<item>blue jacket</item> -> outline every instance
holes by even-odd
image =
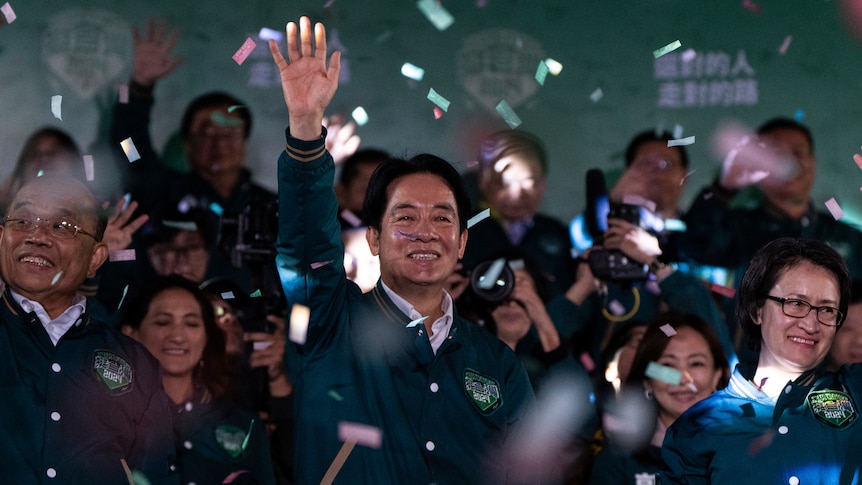
[[[533,397],[528,378],[514,353],[497,338],[456,315],[449,336],[435,355],[422,325],[407,326],[411,320],[394,305],[379,285],[365,295],[344,277],[343,254],[333,183],[334,163],[324,148],[324,139],[306,142],[287,137],[287,150],[279,159],[279,237],[277,263],[288,303],[308,306],[311,314],[305,343],[298,348],[300,365],[294,374],[297,439],[297,484],[318,484],[343,444],[338,435],[339,422],[358,423],[376,428],[383,434],[380,449],[356,444],[336,479],[336,483],[388,484],[393,483],[483,483],[488,469],[504,473],[507,465],[493,451],[499,449]]]

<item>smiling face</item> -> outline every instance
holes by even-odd
[[[652,391],[659,406],[659,416],[667,426],[674,421],[692,405],[708,396],[717,388],[722,371],[717,367],[706,339],[697,331],[689,327],[679,327],[676,334],[669,338],[668,344],[657,361],[659,364],[679,370],[682,374],[682,378],[678,386],[656,379],[646,378],[644,386]]]
[[[826,356],[835,337],[837,327],[822,325],[817,319],[816,311],[812,309],[806,317],[798,318],[785,315],[779,302],[767,299],[758,310],[753,322],[761,326],[762,344],[759,362],[759,366],[771,366],[793,373],[801,373],[816,367]],[[829,271],[808,261],[802,262],[785,270],[769,293],[770,296],[803,300],[815,306],[839,307],[840,292],[835,276]]]
[[[178,288],[170,288],[158,293],[150,302],[147,312],[138,328],[126,330],[130,335],[144,345],[159,361],[166,376],[192,378],[194,369],[198,366],[202,358],[207,339],[201,308],[194,296],[186,290]]]
[[[51,317],[56,317],[68,308],[85,278],[95,276],[96,271],[108,257],[107,245],[81,232],[69,239],[55,237],[43,223],[31,232],[20,232],[9,227],[0,227],[0,276],[12,289],[29,299],[39,302]],[[65,220],[91,234],[97,230],[96,201],[83,184],[68,178],[45,176],[31,181],[17,193],[6,214],[8,218]]]
[[[464,251],[467,239],[467,231],[460,232],[456,201],[452,191],[441,177],[426,173],[419,173],[400,177],[391,182],[387,189],[387,203],[382,218],[380,229],[368,228],[366,235],[372,254],[380,257],[381,277],[387,286],[400,295],[409,295],[418,287],[437,287],[442,289]]]

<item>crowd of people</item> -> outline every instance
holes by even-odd
[[[325,26],[304,17],[286,25],[287,53],[269,41],[286,104],[286,147],[278,159],[278,194],[255,183],[244,161],[253,115],[238,97],[222,91],[192,99],[178,125],[187,171],[178,171],[163,161],[148,135],[157,83],[182,65],[173,52],[180,35],[158,21],[135,33],[129,99],[113,109],[110,138],[119,179],[114,187],[92,185],[78,144],[59,128],[41,127],[25,143],[16,167],[0,191],[0,270],[5,304],[0,312],[0,386],[8,403],[0,408],[0,473],[14,483],[179,483],[188,484],[433,483],[615,484],[686,483],[857,483],[862,463],[858,400],[862,393],[862,328],[862,233],[815,208],[811,195],[816,169],[812,133],[792,118],[770,119],[728,154],[719,177],[685,210],[679,203],[693,161],[668,133],[648,129],[633,136],[625,152],[625,168],[613,187],[589,187],[585,211],[567,223],[540,212],[550,164],[541,138],[522,130],[499,130],[482,139],[472,179],[432,153],[397,159],[384,149],[361,146],[353,126],[325,116],[338,87],[340,52],[327,57]],[[739,191],[751,185],[762,195],[755,207],[742,209],[731,203]],[[141,158],[131,165],[119,142],[131,136]]]

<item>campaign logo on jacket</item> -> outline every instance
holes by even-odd
[[[133,367],[123,357],[109,350],[95,350],[93,357],[93,369],[106,387],[111,395],[120,395],[131,391],[133,382]]]
[[[502,405],[502,397],[500,391],[499,385],[495,379],[481,374],[471,369],[465,369],[465,389],[468,396],[481,413],[488,415],[492,413]]]
[[[224,424],[216,426],[215,433],[216,441],[232,458],[236,458],[244,452],[248,442],[248,435],[246,431],[235,426]]]
[[[809,406],[812,412],[817,419],[826,424],[836,427],[842,427],[851,423],[855,420],[857,414],[853,403],[849,395],[843,392],[835,390],[823,390],[811,392],[808,397]]]

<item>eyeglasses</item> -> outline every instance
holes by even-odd
[[[827,306],[814,306],[804,300],[783,298],[767,295],[766,298],[772,300],[781,304],[783,313],[788,316],[796,318],[802,318],[808,315],[812,309],[816,311],[817,319],[820,323],[829,326],[839,326],[844,315],[836,308]]]
[[[74,238],[78,233],[91,237],[98,242],[98,238],[95,235],[82,229],[74,223],[64,219],[32,218],[21,218],[7,217],[4,222],[4,227],[15,232],[28,233],[34,232],[39,226],[43,226],[47,228],[49,234],[53,237],[61,239],[69,239]]]
[[[172,246],[156,246],[150,249],[150,252],[153,257],[163,262],[174,262],[181,258],[188,261],[201,259],[206,253],[206,249],[203,245],[181,246]]]

